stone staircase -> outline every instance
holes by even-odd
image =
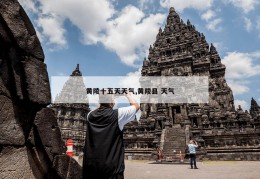
[[[163,159],[167,161],[176,162],[180,162],[180,150],[182,154],[182,160],[184,160],[186,144],[186,138],[184,129],[181,128],[180,125],[176,125],[171,128],[167,129],[166,128],[164,141],[163,148]]]

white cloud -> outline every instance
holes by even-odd
[[[46,44],[50,44],[57,49],[66,48],[67,46],[67,40],[65,34],[66,31],[63,23],[67,20],[69,21],[76,27],[81,30],[81,39],[82,43],[87,44],[95,44],[102,39],[102,33],[107,27],[107,20],[112,17],[115,13],[114,8],[109,0],[73,0],[75,1],[67,0],[63,0],[62,3],[60,1],[46,0],[20,0],[21,3],[26,10],[34,13],[36,24],[36,28],[38,31],[38,35],[43,39]],[[35,8],[37,3],[37,9]]]
[[[249,104],[244,100],[234,100],[235,108],[237,109],[239,104],[240,106],[241,104],[241,107],[244,111],[249,109]]]
[[[162,7],[167,8],[173,7],[178,11],[182,12],[184,9],[189,8],[193,8],[199,10],[205,10],[211,7],[213,3],[214,0],[195,0],[189,1],[173,0],[160,0],[160,3]]]
[[[134,88],[136,89],[141,87],[140,84],[139,80],[141,76],[141,66],[137,71],[128,73],[124,79],[124,81],[122,81],[119,83],[123,85],[121,86]]]
[[[226,77],[229,79],[244,79],[255,75],[259,75],[260,73],[260,65],[257,65],[252,62],[257,59],[259,60],[260,58],[260,54],[258,50],[257,52],[249,53],[234,52],[228,53],[228,55],[224,57],[222,61],[226,66]]]
[[[214,42],[213,44],[215,48],[219,50],[219,47],[220,49],[223,44],[222,42],[221,42]]]
[[[41,32],[36,28],[38,27],[35,27],[35,30],[38,38],[41,43],[44,43],[44,38],[45,38]]]
[[[49,16],[41,17],[37,20],[37,25],[42,28],[42,33],[40,33],[41,40],[43,40],[44,41],[47,37],[48,41],[47,44],[55,44],[62,48],[67,46],[67,42],[65,38],[65,34],[66,30],[63,27],[63,20],[60,18],[54,15],[53,16]],[[39,35],[39,32],[38,33]]]
[[[228,46],[227,48],[224,43],[220,42],[213,42],[213,44],[217,50],[221,55],[222,52],[226,52],[228,50]]]
[[[136,91],[136,89],[141,87],[140,84],[139,79],[140,81],[141,73],[141,69],[143,68],[139,67],[137,71],[133,72],[129,72],[124,79],[126,80],[120,82],[121,85],[125,87],[130,87],[135,89]],[[140,104],[141,95],[134,95],[134,98],[136,102]],[[136,115],[137,120],[139,120],[141,116],[141,112],[140,109]],[[129,102],[125,100],[127,99],[124,99],[127,104]],[[122,100],[123,102],[123,99],[119,99],[117,100]]]
[[[253,63],[255,59],[260,59],[260,51],[255,51],[257,52],[248,53],[234,52],[228,53],[228,55],[223,58],[222,63],[226,65],[226,78],[228,81],[228,83],[233,91],[235,95],[240,95],[245,93],[249,91],[249,82],[248,78],[260,74],[260,65],[257,65]]]
[[[250,19],[245,17],[244,18],[245,27],[248,33],[249,32],[252,30],[252,23]]]
[[[142,68],[140,68],[142,67],[138,68],[138,70],[134,72],[129,72],[126,76],[132,77],[130,76],[136,76],[141,77],[141,72]]]
[[[206,21],[208,21],[215,17],[216,15],[217,14],[213,11],[209,9],[210,10],[208,10],[204,13],[201,15],[201,18]]]
[[[139,0],[139,7],[142,9],[148,9],[149,8],[149,4],[153,3],[154,0]]]
[[[210,9],[209,9],[201,15],[201,19],[206,21],[207,23],[206,22],[206,27],[207,29],[212,31],[214,32],[218,32],[222,30],[222,26],[221,28],[220,24],[222,21],[222,19],[221,18],[217,18],[216,16],[216,12]],[[216,10],[219,11],[221,10]]]
[[[26,11],[29,12],[37,13],[38,11],[36,7],[35,2],[34,0],[18,0],[19,2]]]
[[[82,41],[86,44],[93,44],[97,43],[100,39],[100,33],[106,29],[107,25],[107,20],[113,16],[115,12],[114,8],[111,3],[107,0],[73,0],[75,1],[67,0],[63,0],[61,4],[60,1],[46,0],[41,0],[41,9],[43,14],[50,14],[54,13],[63,18],[69,20],[73,24],[80,29],[83,35],[83,39]]]
[[[245,14],[246,13],[247,13],[255,9],[255,7],[259,4],[259,0],[228,0],[228,2],[235,6],[236,7],[237,7],[243,10]]]
[[[46,44],[56,45],[60,48],[64,48],[67,46],[66,31],[64,24],[65,21],[70,21],[75,27],[79,29],[81,33],[81,37],[80,39],[82,43],[87,45],[101,43],[108,49],[116,53],[120,58],[123,63],[131,66],[135,66],[137,62],[145,56],[150,44],[154,41],[159,28],[165,16],[161,14],[150,14],[146,15],[138,8],[129,5],[120,11],[116,11],[113,5],[113,1],[105,0],[73,0],[75,1],[67,0],[63,0],[61,4],[60,1],[46,0],[38,0],[39,3],[36,21],[37,26],[41,39],[43,39]],[[143,3],[147,3],[152,0],[144,0]]]
[[[260,103],[260,98],[258,100]]]
[[[111,50],[116,52],[123,62],[128,65],[133,65],[138,59],[142,59],[146,55],[145,52],[149,47],[149,46],[154,40],[160,26],[165,16],[161,14],[150,15],[146,17],[144,13],[137,8],[133,6],[126,6],[122,11],[117,18],[109,22],[109,28],[107,29],[107,33],[102,42],[105,46],[107,48]]]
[[[222,20],[221,18],[216,18],[217,15],[215,11],[211,10],[212,5],[213,7],[214,0],[195,0],[189,1],[171,0],[160,0],[160,3],[162,7],[167,8],[173,7],[177,10],[176,11],[182,12],[185,9],[189,8],[204,12],[201,14],[201,19],[205,20],[207,22],[206,27],[209,30],[216,32],[218,32],[222,30],[222,28],[219,24],[223,21]],[[219,12],[219,8],[218,10],[214,9]]]
[[[249,83],[248,81],[234,80],[232,80],[228,79],[227,82],[228,80],[228,85],[230,86],[232,90],[234,95],[240,95],[245,93],[249,91],[248,85]]]
[[[253,58],[258,59],[260,58],[260,51],[256,51],[251,53],[250,52],[250,56]]]
[[[216,19],[209,21],[209,22],[206,26],[208,30],[211,30],[215,32],[218,32],[222,30],[222,27],[218,25],[222,22],[222,19],[220,18],[216,18]]]

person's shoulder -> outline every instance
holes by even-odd
[[[132,106],[122,107],[118,108],[118,111],[123,112],[136,112],[136,109],[134,105],[130,105]]]
[[[120,109],[131,109],[136,107],[133,105],[131,105],[129,106],[117,108]]]
[[[117,112],[119,108],[115,108],[117,109],[111,109],[115,112]]]

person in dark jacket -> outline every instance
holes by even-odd
[[[124,161],[123,126],[131,121],[135,119],[135,113],[139,110],[139,106],[133,98],[133,94],[128,92],[127,97],[131,106],[113,109],[114,104],[114,100],[107,103],[101,103],[99,108],[90,112],[87,117],[87,128],[85,144],[84,150],[83,165],[83,179],[124,179],[124,172],[125,168]]]

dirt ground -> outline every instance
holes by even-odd
[[[215,161],[197,162],[198,169],[190,169],[190,166],[187,164],[182,164],[164,163],[162,164],[149,161],[143,161],[125,160],[126,167],[125,174],[125,179],[260,179],[260,161]]]

